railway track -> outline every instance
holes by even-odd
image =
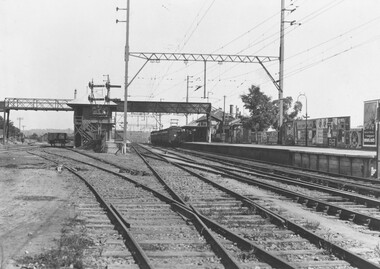
[[[326,268],[343,268],[347,265],[340,264],[338,260],[332,261],[325,258],[322,254],[331,253],[331,250],[337,246],[328,242],[327,253],[315,247],[311,242],[317,243],[319,247],[327,242],[318,241],[322,238],[317,239],[314,234],[310,234],[300,226],[285,218],[280,217],[270,210],[264,208],[265,214],[275,214],[268,218],[271,220],[261,218],[256,215],[260,208],[259,204],[254,202],[255,197],[244,197],[231,190],[231,186],[223,187],[223,180],[217,177],[212,180],[200,174],[198,169],[190,168],[184,168],[182,164],[173,164],[192,175],[192,177],[184,177],[180,171],[176,172],[173,180],[173,175],[168,178],[177,192],[182,193],[182,198],[189,202],[195,207],[201,207],[200,211],[214,220],[220,222],[239,233],[242,237],[253,239],[259,242],[264,249],[275,249],[274,253],[292,263],[295,267],[302,268],[319,268],[318,266]],[[155,169],[161,170],[161,173],[165,173],[166,167],[160,164],[158,159],[153,159],[152,163],[159,162],[155,165]],[[207,184],[202,184],[194,182],[194,176]],[[287,227],[286,235],[278,236],[283,232],[282,225]],[[338,247],[336,252],[339,257],[339,251],[343,249]],[[239,197],[240,201],[237,204],[236,197]],[[226,193],[236,198],[227,197]],[[252,219],[252,214],[259,218]],[[257,232],[252,235],[252,230]],[[247,207],[247,201],[251,201]],[[314,255],[322,255],[316,258]],[[348,258],[347,254],[343,256]],[[148,154],[152,154],[150,150]],[[277,228],[274,224],[278,224]]]
[[[380,181],[376,179],[357,177],[345,175],[345,176],[338,174],[313,170],[309,169],[290,166],[276,164],[274,165],[270,163],[247,159],[248,158],[239,158],[232,156],[203,152],[199,152],[183,149],[175,149],[170,151],[175,156],[182,157],[192,155],[203,159],[221,163],[226,163],[232,166],[258,172],[262,171],[266,172],[270,172],[277,175],[290,176],[297,176],[300,180],[322,184],[324,185],[356,192],[379,197]]]
[[[379,268],[378,266],[361,258],[354,254],[345,250],[337,245],[315,235],[306,229],[292,222],[261,206],[248,197],[235,198],[231,206],[227,205],[231,198],[226,199],[226,194],[215,202],[206,191],[208,201],[199,201],[199,208],[191,207],[194,211],[198,213],[200,218],[216,232],[242,248],[250,246],[250,251],[240,252],[234,251],[233,254],[238,261],[243,264],[251,259],[256,259],[261,250],[267,252],[276,258],[277,263],[285,260],[285,264],[291,260],[289,267],[282,266],[272,266],[278,268],[352,268],[347,262],[351,263],[361,268]],[[215,221],[210,217],[205,216],[210,212],[218,212],[217,218],[224,218],[233,220],[233,224],[229,224],[231,229],[221,226]],[[183,193],[179,197],[186,205],[191,197]],[[240,225],[242,227],[241,236],[237,235],[230,230],[239,230]],[[196,184],[191,192],[199,192],[200,188]],[[164,169],[163,173],[167,172],[161,161],[157,168]],[[330,254],[334,253],[339,257],[344,257],[344,260],[338,259]],[[266,217],[262,219],[257,219],[259,212]],[[195,172],[188,171],[194,177],[198,178],[200,175],[192,174]],[[252,240],[258,241],[262,246],[252,243]],[[268,261],[273,263],[273,258],[265,257]],[[326,250],[320,250],[319,246],[324,246]],[[225,189],[226,192],[232,195],[230,190]],[[236,207],[244,209],[242,211],[236,210]],[[187,177],[183,182],[190,182]],[[300,234],[308,240],[300,238]],[[203,215],[198,212],[198,210],[204,213]],[[289,230],[284,229],[284,224]],[[189,188],[189,183],[185,183]],[[214,206],[219,203],[219,207]],[[223,203],[225,207],[223,212]],[[215,197],[219,197],[216,193]],[[267,220],[267,224],[263,223]],[[282,235],[285,237],[278,237]]]
[[[0,148],[0,154],[5,153],[17,151],[22,151],[29,150],[41,147],[38,145],[26,145],[8,146],[8,145],[3,148]]]
[[[202,152],[202,153],[190,150],[174,149],[169,153],[180,158],[189,158],[189,156],[195,156],[201,159],[210,161],[214,163],[227,164],[232,167],[254,172],[269,172],[275,175],[292,176],[297,178],[302,181],[317,183],[327,186],[354,191],[360,193],[362,190],[363,194],[376,196],[377,188],[380,188],[380,181],[375,179],[354,177],[352,176],[342,176],[342,175],[306,169],[257,161],[244,158],[238,158],[231,156]]]
[[[350,263],[361,268],[380,268],[374,264],[364,260],[352,253],[348,252],[336,245],[314,235],[298,225],[255,203],[250,197],[241,197],[237,198],[227,189],[221,191],[219,185],[218,189],[211,190],[199,184],[188,184],[195,179],[199,180],[200,175],[193,171],[188,171],[191,175],[185,176],[182,183],[178,184],[178,176],[174,182],[173,177],[169,176],[169,184],[180,185],[177,189],[177,196],[185,208],[191,209],[206,224],[214,230],[213,234],[230,253],[238,268],[351,268]],[[154,171],[159,175],[159,168],[162,174],[166,172],[167,167],[162,165],[162,161],[154,160],[157,164]],[[150,183],[162,193],[162,189],[172,189],[167,187],[157,186],[157,180]],[[332,253],[345,258],[345,260],[332,256]],[[149,184],[149,180],[145,180],[145,184]],[[327,249],[319,249],[322,245]],[[259,214],[265,215],[263,219]],[[205,185],[215,184],[210,182]],[[299,237],[300,233],[305,238]],[[118,167],[118,171],[124,167]],[[189,188],[183,188],[183,184]],[[288,229],[284,230],[284,224]],[[222,226],[217,222],[222,222]],[[235,268],[229,266],[225,268]],[[192,196],[195,191],[196,195]]]
[[[109,174],[112,170],[103,163],[101,171],[97,171],[97,179],[93,179],[93,171],[95,167],[94,160],[90,160],[92,169],[83,166],[83,162],[78,166],[79,159],[74,163],[62,159],[64,154],[60,153],[61,157],[54,155],[58,162],[65,162],[64,166],[71,170],[78,176],[85,178],[91,188],[99,190],[95,196],[103,197],[104,203],[117,212],[123,223],[131,232],[136,243],[142,250],[146,257],[148,267],[144,266],[140,268],[264,268],[272,268],[257,261],[253,263],[247,263],[242,267],[225,251],[224,246],[235,248],[233,244],[224,239],[222,244],[211,234],[194,213],[169,198],[163,196],[156,192],[146,187],[142,188],[140,183],[133,184],[129,181],[126,186],[125,180],[118,176],[114,180]],[[99,209],[92,203],[83,207],[87,210],[92,209],[96,211],[90,226],[99,229],[112,229],[112,226],[106,218],[99,217]],[[116,257],[131,257],[130,253],[120,249],[106,251],[107,255],[112,254]],[[165,193],[164,187],[153,180],[148,185]],[[99,182],[99,178],[107,178],[107,189],[103,182]],[[126,232],[117,228],[122,235]],[[121,245],[116,243],[111,240],[113,245]],[[155,196],[161,196],[160,200]],[[131,235],[125,241],[130,240]],[[111,182],[117,180],[116,184]],[[103,205],[102,209],[108,207]]]
[[[323,212],[329,215],[335,215],[344,220],[350,220],[357,224],[366,226],[375,231],[380,231],[380,200],[372,197],[358,194],[351,191],[347,191],[315,183],[302,181],[296,172],[292,171],[292,177],[275,174],[272,170],[265,172],[243,166],[230,165],[225,161],[220,161],[218,158],[213,162],[209,156],[203,160],[191,160],[187,157],[181,157],[177,155],[171,156],[168,150],[165,149],[163,155],[172,158],[177,161],[186,161],[187,166],[203,164],[205,171],[212,169],[213,172],[227,177],[231,177],[248,184],[253,184],[280,194],[289,198],[310,208],[314,208],[316,211]],[[377,192],[374,186],[371,191]]]

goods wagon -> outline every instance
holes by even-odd
[[[68,141],[67,137],[67,133],[48,133],[48,143],[52,146],[56,146],[56,144],[60,144],[61,147],[65,146],[65,145]]]
[[[182,128],[180,127],[172,127],[165,129],[151,132],[151,142],[153,145],[172,146],[177,146],[180,144],[181,140]]]

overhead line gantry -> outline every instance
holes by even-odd
[[[280,91],[279,81],[274,79],[270,73],[265,66],[264,63],[280,60],[278,56],[266,56],[244,55],[217,54],[208,54],[186,53],[168,53],[146,52],[130,52],[129,56],[146,60],[144,64],[132,79],[129,84],[133,81],[144,67],[149,61],[155,62],[166,61],[182,61],[186,63],[190,61],[195,62],[204,62],[204,97],[206,100],[206,68],[207,62],[213,62],[222,63],[226,62],[233,63],[257,63],[261,65],[271,79],[277,89]]]

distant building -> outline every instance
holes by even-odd
[[[212,141],[220,142],[221,141],[225,141],[224,139],[229,136],[229,133],[233,133],[230,130],[230,123],[236,120],[230,113],[225,113],[220,109],[212,109],[210,114],[211,118],[211,137]],[[207,116],[202,116],[197,119],[182,127],[183,128],[188,131],[189,135],[189,141],[197,142],[201,142],[203,141],[207,131]],[[223,122],[223,115],[224,117],[224,125]]]

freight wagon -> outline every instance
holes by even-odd
[[[56,146],[56,144],[62,146],[60,147],[64,147],[67,142],[68,144],[67,133],[48,133],[48,143],[52,146]]]

